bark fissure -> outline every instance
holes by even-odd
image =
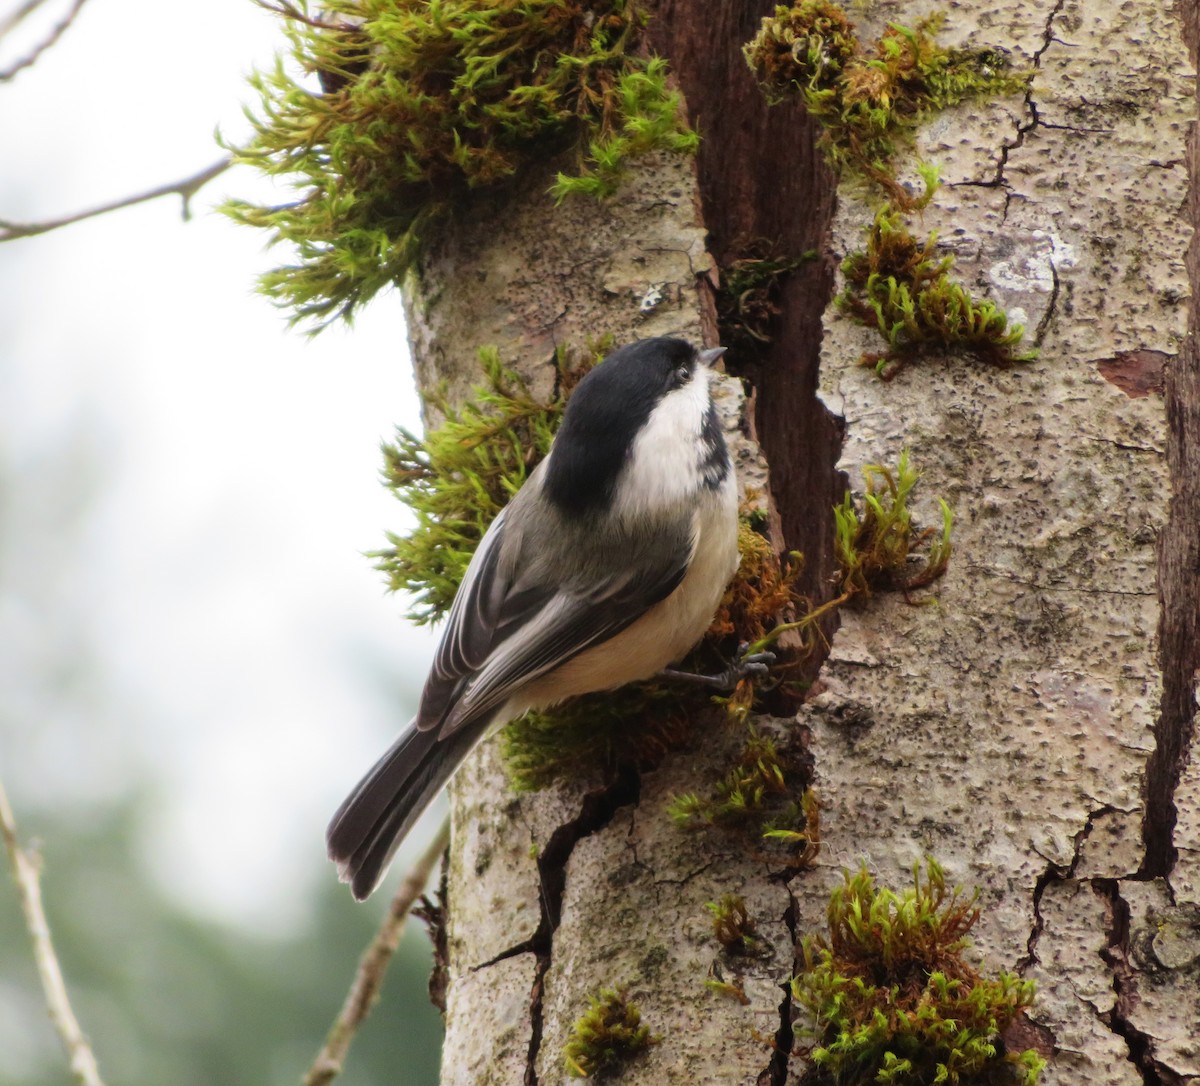
[[[1143,833],[1145,859],[1141,874],[1147,878],[1168,878],[1179,857],[1173,840],[1178,817],[1175,796],[1195,733],[1195,682],[1200,663],[1200,472],[1200,353],[1197,349],[1197,312],[1195,299],[1200,288],[1200,253],[1194,233],[1185,259],[1193,296],[1188,315],[1188,334],[1178,355],[1165,360],[1165,404],[1168,423],[1167,459],[1173,488],[1168,520],[1159,540],[1160,658],[1163,685],[1161,711],[1154,728],[1155,745],[1146,764]],[[1188,215],[1193,227],[1200,223],[1200,160],[1194,127],[1188,138],[1189,187]],[[1193,3],[1180,5],[1184,37],[1193,66],[1200,51],[1200,9]]]
[[[823,314],[833,295],[835,263],[830,253],[830,230],[836,202],[836,182],[816,145],[818,130],[797,99],[768,107],[742,56],[741,45],[756,34],[761,17],[771,12],[773,4],[717,0],[705,6],[703,19],[685,0],[662,0],[647,31],[652,48],[670,59],[687,101],[690,120],[703,134],[697,161],[703,217],[712,253],[720,268],[748,255],[748,249],[767,240],[778,257],[797,257],[811,250],[823,254],[782,278],[773,338],[754,356],[727,357],[728,368],[751,387],[749,424],[771,470],[772,539],[780,550],[798,550],[806,557],[799,589],[818,602],[830,595],[829,576],[833,569],[833,510],[846,484],[836,469],[841,447],[841,421],[828,411],[816,395]]]
[[[1122,1039],[1126,1045],[1129,1061],[1138,1071],[1145,1086],[1181,1086],[1183,1078],[1153,1059],[1152,1038],[1134,1025],[1129,1016],[1130,1009],[1138,1000],[1136,981],[1129,961],[1130,939],[1130,907],[1121,894],[1119,881],[1112,879],[1090,879],[1090,887],[1105,903],[1109,913],[1107,945],[1101,955],[1112,970],[1115,1003],[1112,1009],[1098,1015],[1111,1031]]]
[[[774,1043],[770,1060],[767,1066],[757,1079],[758,1086],[786,1086],[789,1062],[794,1047],[795,1037],[793,1025],[793,1000],[790,981],[781,985],[783,995],[779,1005],[780,1025],[774,1036]],[[781,918],[789,934],[794,950],[797,942],[797,901],[789,888],[788,893],[789,903]]]
[[[612,783],[584,795],[576,817],[558,826],[540,851],[537,862],[540,891],[541,918],[537,929],[531,938],[502,952],[492,960],[497,961],[531,951],[537,960],[530,995],[530,1039],[524,1078],[524,1086],[538,1086],[537,1061],[541,1049],[544,1021],[543,1002],[545,979],[553,961],[553,937],[560,924],[563,898],[566,888],[567,868],[572,852],[581,840],[602,830],[609,825],[619,809],[637,804],[640,794],[640,777],[631,765],[621,765]]]
[[[1027,135],[1039,127],[1062,128],[1067,126],[1050,125],[1043,121],[1031,87],[1025,92],[1024,103],[1029,116],[1027,121],[1018,124],[1012,142],[1001,143],[995,170],[991,178],[985,180],[957,182],[962,186],[984,188],[1007,188],[1005,173],[1010,154],[1023,146]],[[1035,71],[1040,70],[1042,57],[1053,44],[1066,44],[1054,36],[1053,23],[1065,6],[1066,0],[1057,0],[1045,21],[1042,43],[1032,56],[1030,68]],[[1006,200],[1003,218],[1007,218],[1009,195]],[[1057,276],[1054,284],[1057,291]]]

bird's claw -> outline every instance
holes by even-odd
[[[776,655],[768,651],[748,653],[749,643],[742,643],[735,658],[725,670],[714,675],[702,675],[665,668],[661,673],[664,677],[693,682],[731,692],[744,679],[762,680],[769,675],[770,665],[776,662]]]

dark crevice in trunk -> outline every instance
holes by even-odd
[[[743,58],[740,47],[757,32],[762,16],[772,13],[775,0],[713,0],[700,6],[693,0],[660,0],[646,31],[652,50],[668,58],[686,99],[692,123],[701,134],[698,167],[703,216],[713,257],[724,266],[765,245],[776,256],[796,258],[814,249],[820,255],[780,279],[771,343],[727,360],[729,370],[750,385],[753,433],[770,465],[772,527],[778,549],[802,551],[806,561],[800,589],[817,602],[828,597],[833,562],[833,508],[846,486],[837,468],[843,425],[816,397],[823,314],[832,295],[835,265],[829,253],[829,233],[835,206],[836,182],[816,147],[817,126],[808,118],[797,99],[768,107]]]
[[[543,1001],[545,977],[552,962],[553,936],[560,923],[563,898],[566,887],[566,868],[572,852],[579,841],[605,828],[620,808],[637,803],[640,793],[640,777],[631,765],[621,765],[612,783],[584,795],[578,815],[555,830],[541,850],[537,862],[540,884],[541,917],[538,928],[531,938],[501,953],[492,961],[498,961],[523,953],[533,953],[536,958],[535,974],[530,997],[531,1035],[523,1086],[538,1086],[536,1064],[541,1045],[544,1017]]]
[[[1181,1086],[1183,1079],[1154,1060],[1149,1036],[1137,1029],[1128,1017],[1130,1009],[1137,1004],[1137,985],[1129,960],[1130,910],[1120,893],[1119,881],[1110,879],[1094,879],[1091,883],[1094,892],[1106,902],[1109,912],[1108,944],[1101,955],[1113,971],[1113,987],[1116,997],[1114,1008],[1102,1016],[1113,1033],[1122,1038],[1127,1046],[1129,1062],[1137,1069],[1145,1086]]]
[[[782,999],[779,1006],[780,1024],[773,1038],[774,1044],[770,1061],[757,1080],[758,1086],[786,1086],[790,1059],[795,1040],[793,1025],[793,1000],[790,982],[782,985]],[[794,949],[797,939],[797,909],[795,899],[789,889],[789,904],[782,917],[791,939]]]
[[[1168,425],[1168,460],[1172,490],[1169,518],[1158,543],[1160,613],[1159,638],[1163,688],[1160,715],[1155,726],[1155,746],[1146,764],[1143,833],[1145,858],[1141,874],[1148,878],[1168,878],[1177,858],[1173,839],[1177,813],[1174,797],[1195,731],[1194,677],[1200,665],[1200,352],[1197,348],[1198,325],[1195,299],[1200,291],[1200,245],[1194,233],[1186,258],[1192,292],[1187,335],[1179,355],[1166,361],[1165,402]],[[1193,225],[1200,225],[1200,155],[1194,128],[1188,142],[1190,186],[1188,216]],[[1194,65],[1200,48],[1200,6],[1193,1],[1179,6],[1184,36]]]

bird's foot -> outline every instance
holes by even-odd
[[[735,658],[726,669],[714,675],[704,675],[672,669],[663,669],[659,674],[666,678],[700,684],[724,691],[732,691],[742,679],[762,679],[768,677],[770,667],[776,660],[775,654],[768,651],[753,653],[748,653],[749,644],[742,643]]]

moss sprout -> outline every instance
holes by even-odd
[[[876,1083],[909,1086],[1017,1083],[1033,1086],[1044,1064],[1034,1051],[1005,1055],[999,1036],[1033,1003],[1035,985],[1007,972],[985,979],[965,957],[969,932],[979,918],[978,893],[969,897],[947,888],[942,867],[929,858],[923,876],[920,865],[914,867],[914,888],[899,894],[877,887],[866,869],[844,873],[844,883],[833,892],[828,909],[828,939],[806,937],[802,942],[803,969],[791,984],[793,998],[808,1017],[814,1042],[807,1053],[815,1068],[814,1083],[856,1086]]]
[[[564,1050],[565,1065],[568,1074],[575,1078],[606,1077],[659,1041],[641,1021],[640,1010],[628,998],[626,993],[611,989],[603,989],[590,1000],[590,1007],[574,1024]]]
[[[749,646],[752,652],[763,651],[785,633],[796,631],[806,654],[814,650],[820,621],[839,608],[868,597],[877,591],[892,590],[908,593],[927,587],[946,573],[952,553],[953,514],[945,500],[938,498],[942,519],[941,529],[916,529],[908,499],[920,477],[904,451],[894,469],[881,464],[867,464],[863,470],[866,487],[859,505],[849,490],[833,510],[835,522],[834,554],[838,565],[835,584],[837,595],[818,606],[799,596],[792,603],[799,615],[795,620],[777,623]],[[919,557],[916,550],[926,544],[930,546],[924,558]]]
[[[617,690],[579,696],[543,712],[530,712],[508,723],[501,733],[502,754],[511,780],[517,791],[536,791],[560,780],[570,780],[626,762],[644,768],[657,765],[668,752],[685,745],[695,734],[697,715],[710,709],[710,698],[699,688],[683,688],[648,682],[625,686]]]
[[[842,594],[847,597],[868,596],[875,590],[888,589],[908,592],[928,585],[945,574],[952,552],[951,536],[953,517],[947,502],[939,498],[942,515],[941,532],[931,529],[918,532],[914,528],[909,497],[920,476],[912,467],[905,450],[894,469],[878,464],[867,464],[863,470],[866,486],[860,510],[848,490],[841,505],[835,507],[835,555],[839,568],[838,576]],[[914,548],[927,542],[929,553],[913,567]]]
[[[726,894],[717,902],[708,902],[705,907],[712,914],[714,936],[726,952],[733,955],[745,955],[753,953],[759,945],[757,929],[747,910],[744,897],[734,894]]]
[[[250,78],[260,104],[248,113],[254,133],[246,144],[230,148],[235,158],[288,181],[298,197],[271,207],[233,199],[223,209],[235,220],[270,231],[271,241],[293,247],[296,258],[267,273],[260,282],[265,294],[315,328],[352,312],[381,288],[400,279],[412,265],[431,227],[477,192],[510,183],[527,162],[565,153],[570,163],[554,188],[557,196],[580,191],[600,195],[613,191],[629,156],[655,148],[687,152],[698,142],[683,118],[679,95],[668,87],[664,61],[647,57],[641,47],[643,19],[626,0],[326,0],[262,4],[282,16],[292,58]]]
[[[1005,57],[994,49],[947,49],[933,39],[942,19],[935,15],[910,28],[892,23],[872,48],[864,48],[844,10],[829,0],[800,0],[791,7],[777,6],[773,15],[764,18],[757,36],[744,47],[745,57],[769,101],[776,102],[795,93],[802,97],[807,111],[822,127],[822,142],[826,155],[836,167],[848,167],[883,186],[899,206],[908,206],[909,197],[895,179],[890,163],[902,139],[926,116],[972,97],[1020,93],[1028,89],[1029,73],[1012,71]]]
[[[1007,314],[992,301],[973,298],[966,288],[949,276],[954,262],[952,255],[936,256],[936,233],[920,242],[910,231],[899,211],[886,208],[879,210],[867,231],[866,248],[849,254],[841,266],[846,285],[837,300],[839,308],[860,323],[876,329],[887,345],[885,352],[863,355],[863,364],[873,364],[880,375],[888,379],[916,356],[931,351],[964,351],[992,364],[1018,363],[1036,358],[1036,351],[1019,352],[1017,348],[1025,331],[1020,324],[1010,324]],[[927,196],[932,193],[935,184],[927,184]]]
[[[675,796],[668,807],[671,817],[681,825],[711,825],[750,834],[756,852],[766,858],[782,859],[791,866],[808,866],[820,851],[819,812],[816,796],[806,785],[810,775],[806,755],[796,742],[783,747],[772,738],[752,730],[732,767],[707,795],[686,793]]]

